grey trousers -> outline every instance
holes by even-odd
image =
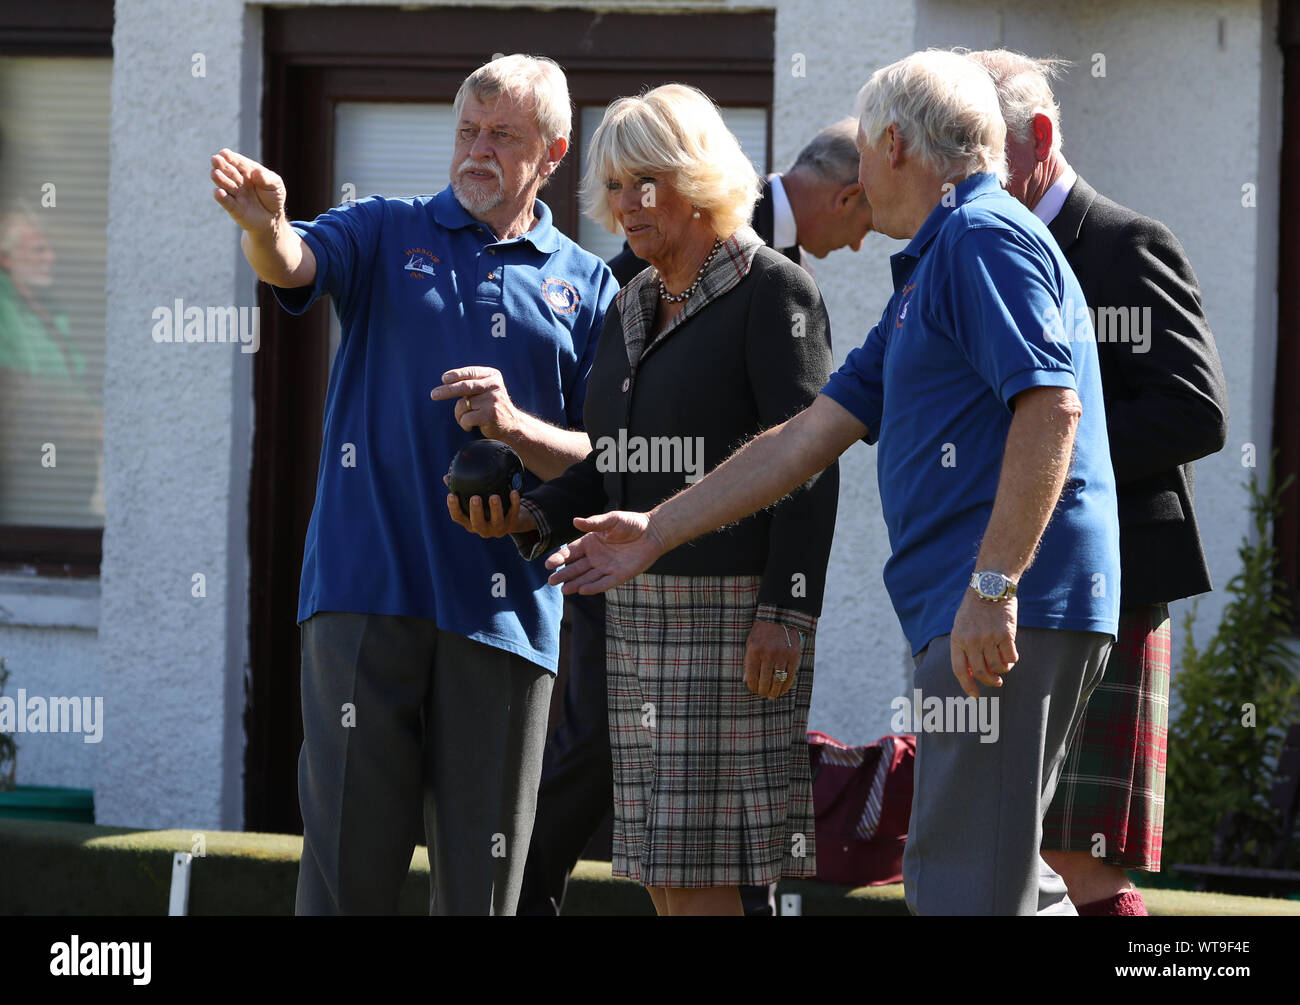
[[[1039,856],[1042,822],[1054,794],[1071,737],[1080,720],[1089,694],[1101,679],[1113,640],[1109,635],[1090,632],[1020,628],[1015,639],[1021,659],[1006,676],[1002,688],[981,687],[981,701],[997,703],[984,706],[978,723],[997,724],[996,740],[984,743],[995,731],[971,728],[968,713],[964,730],[957,715],[933,723],[947,728],[918,730],[912,813],[903,866],[906,902],[914,914],[981,915],[1076,914],[1063,881]],[[950,636],[937,637],[916,658],[915,684],[925,698],[958,699],[965,698],[951,668]]]
[[[305,834],[296,899],[296,914],[394,914],[420,830],[421,807],[430,860],[430,913],[442,915],[514,914],[530,841],[547,724],[553,674],[517,655],[439,629],[433,621],[419,618],[320,612],[301,625],[303,742],[299,763],[299,793]]]

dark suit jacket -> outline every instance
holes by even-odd
[[[579,536],[572,518],[612,510],[647,511],[684,487],[683,473],[627,469],[599,464],[603,445],[619,438],[702,437],[705,472],[712,470],[754,435],[795,415],[815,399],[832,369],[829,322],[816,282],[769,247],[758,246],[749,273],[727,292],[709,301],[661,338],[651,342],[633,365],[624,331],[624,314],[638,308],[652,312],[659,293],[642,281],[621,292],[607,314],[588,384],[583,419],[594,450],[559,476],[527,493],[524,498],[543,512],[550,533],[544,551]],[[782,502],[667,552],[646,571],[666,575],[761,575],[759,602],[814,617],[820,614],[838,501],[838,466],[834,463]],[[806,337],[792,338],[790,318],[796,311],[806,318]],[[804,590],[791,593],[795,574],[803,576]]]
[[[1117,483],[1121,555],[1121,607],[1166,602],[1206,592],[1212,588],[1193,508],[1193,461],[1219,451],[1225,445],[1228,409],[1225,382],[1217,349],[1202,308],[1198,282],[1181,246],[1166,226],[1101,196],[1079,177],[1050,228],[1075,273],[1095,317],[1111,455]],[[1150,323],[1145,329],[1148,351],[1140,353],[1143,338],[1125,343],[1116,337],[1124,330],[1117,321],[1106,319],[1106,308],[1123,308],[1130,324],[1143,325],[1143,311],[1149,307]]]
[[[762,241],[771,247],[774,231],[774,211],[772,203],[767,197],[769,185],[767,179],[761,179],[759,196],[754,209],[751,225]],[[650,264],[636,256],[626,241],[621,252],[607,262],[620,286],[625,286],[636,275]],[[801,248],[797,245],[779,251],[796,264],[808,268]]]

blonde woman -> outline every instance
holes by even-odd
[[[579,535],[574,519],[611,509],[647,510],[713,469],[742,442],[804,409],[826,382],[832,360],[826,311],[809,274],[763,243],[747,225],[759,187],[756,173],[709,98],[689,86],[668,85],[612,103],[592,139],[582,193],[586,214],[625,236],[633,251],[651,264],[620,292],[606,320],[588,385],[584,417],[593,452],[559,477],[526,494],[506,517],[497,501],[467,517],[449,496],[452,518],[483,537],[514,533],[523,553],[537,560]],[[645,884],[660,915],[741,914],[737,887],[814,874],[813,811],[806,741],[816,630],[837,503],[838,472],[832,467],[779,505],[665,555],[645,573],[607,595],[608,710],[614,768],[613,873]]]

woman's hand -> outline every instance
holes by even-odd
[[[774,700],[793,687],[801,660],[801,637],[799,633],[780,624],[756,620],[748,636],[745,657],[745,683],[754,694]],[[788,675],[784,681],[777,680],[775,674],[781,669]]]
[[[501,497],[495,494],[488,500],[488,512],[484,513],[484,504],[481,496],[475,495],[470,498],[470,513],[466,515],[460,507],[459,498],[453,493],[449,493],[447,499],[448,512],[454,521],[467,530],[483,538],[499,538],[508,534],[533,532],[537,529],[533,517],[520,504],[520,493],[512,490],[510,498],[511,508],[508,516],[504,513]]]

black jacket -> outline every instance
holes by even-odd
[[[1166,226],[1103,197],[1079,177],[1050,228],[1078,279],[1099,327],[1098,352],[1118,501],[1121,559],[1121,607],[1166,602],[1207,592],[1211,583],[1193,509],[1193,461],[1221,450],[1226,440],[1228,407],[1225,381],[1215,343],[1203,311],[1198,282],[1181,246]],[[1108,339],[1103,318],[1107,308],[1122,308],[1128,314],[1150,308],[1147,352],[1137,351],[1142,343],[1117,341],[1115,322]]]
[[[625,297],[652,310],[658,289],[642,282],[624,289],[608,312],[588,384],[583,418],[594,448],[587,458],[524,497],[542,512],[551,536],[537,545],[539,554],[578,536],[571,519],[613,509],[647,511],[687,485],[682,472],[601,471],[602,438],[665,437],[703,437],[703,474],[713,469],[754,435],[793,416],[813,401],[828,377],[832,362],[827,314],[812,277],[769,247],[756,245],[750,270],[733,288],[711,300],[646,349],[633,368],[624,329]],[[681,546],[661,557],[647,572],[674,575],[762,575],[759,602],[812,617],[820,614],[838,499],[837,463],[775,506]]]
[[[772,202],[767,197],[769,182],[762,178],[758,198],[753,211],[751,226],[765,244],[771,246],[774,234],[774,211]],[[607,262],[620,286],[626,286],[631,279],[648,267],[649,263],[637,257],[625,240],[622,250]],[[779,251],[796,264],[806,267],[806,261],[800,247],[796,245]]]

